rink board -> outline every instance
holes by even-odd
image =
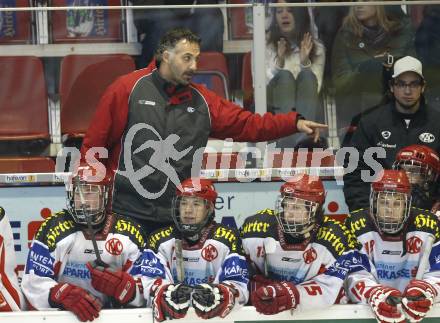
[[[367,306],[359,305],[336,305],[324,310],[312,310],[299,313],[295,312],[292,316],[289,311],[269,316],[258,314],[253,307],[246,307],[233,311],[225,318],[213,318],[208,321],[198,318],[191,308],[186,317],[177,321],[181,323],[200,323],[204,322],[215,323],[234,323],[257,322],[265,323],[298,322],[317,322],[321,323],[328,322],[345,322],[372,323],[376,322],[372,313]],[[78,321],[74,315],[69,312],[53,311],[42,311],[38,312],[28,312],[0,314],[0,322],[15,323],[39,322],[50,323],[77,323]],[[93,321],[95,323],[119,323],[123,322],[138,323],[154,323],[151,309],[127,309],[123,310],[102,310],[99,318]],[[440,316],[440,305],[436,305],[431,310],[427,317],[421,322],[439,322]]]

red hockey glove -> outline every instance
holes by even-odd
[[[260,313],[268,315],[274,314],[290,309],[295,309],[299,302],[299,293],[295,285],[290,282],[282,281],[280,282],[275,282],[260,288],[252,294],[252,304],[256,309]]]
[[[276,281],[266,277],[263,275],[257,274],[253,276],[252,276],[250,280],[250,291],[251,295],[253,293],[261,287],[263,287],[269,284],[275,283]]]
[[[410,322],[420,322],[426,315],[433,305],[434,299],[437,294],[433,286],[427,282],[422,280],[412,280],[407,286],[404,292],[402,303],[404,311],[407,317]]]
[[[405,323],[405,316],[397,306],[401,301],[401,294],[399,290],[389,287],[380,285],[375,287],[374,287],[367,291],[366,296],[373,312],[377,318],[378,322],[385,323]]]
[[[128,303],[133,300],[135,296],[136,288],[136,284],[134,279],[131,275],[126,272],[120,270],[114,271],[107,268],[99,267],[94,267],[89,263],[87,263],[87,267],[91,274],[91,283],[94,289],[108,296],[115,298],[119,303],[124,304]]]
[[[156,289],[155,294],[153,301],[153,309],[154,315],[156,320],[160,322],[169,319],[177,319],[185,317],[190,305],[190,301],[191,297],[192,289],[191,287],[183,284],[179,284],[175,285],[171,284],[167,284],[161,286]]]
[[[235,289],[224,284],[201,284],[194,287],[192,303],[196,313],[200,318],[209,319],[217,316],[223,318],[227,316],[233,308],[235,304],[235,296],[236,292]]]
[[[98,298],[97,298],[82,288],[66,283],[60,283],[50,289],[49,299],[49,303],[52,307],[64,309],[73,312],[81,322],[92,321],[99,316],[99,312],[102,307],[102,305]]]

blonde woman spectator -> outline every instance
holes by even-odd
[[[336,91],[337,124],[340,129],[347,130],[353,118],[368,109],[381,103],[388,85],[383,74],[387,73],[395,58],[414,54],[414,33],[408,19],[404,17],[398,20],[394,20],[387,15],[384,6],[359,5],[350,8],[349,12],[337,34],[333,48],[332,61],[333,84]]]

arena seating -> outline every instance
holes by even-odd
[[[243,91],[243,104],[245,109],[251,109],[253,102],[253,95],[254,87],[253,89],[252,66],[252,56],[250,51],[243,55],[241,83],[241,87]]]
[[[99,100],[107,87],[118,77],[131,72],[136,68],[133,60],[129,55],[121,54],[109,54],[107,55],[68,55],[62,60],[61,67],[60,84],[59,88],[60,92],[61,112],[61,131],[64,143],[69,144],[68,140],[81,140],[84,136],[88,128],[90,121],[93,116]]]
[[[0,157],[0,173],[4,174],[5,173],[49,173],[55,171],[55,163],[51,158],[47,157]]]
[[[246,24],[246,13],[247,8],[229,8],[228,11],[229,28],[230,32],[230,38],[234,40],[248,39],[252,39],[253,35],[252,36],[252,31]],[[245,4],[249,2],[245,0],[231,0],[230,3],[233,4]]]
[[[198,69],[196,73],[193,78],[193,81],[196,83],[204,84],[205,86],[224,98],[229,99],[229,92],[228,69],[226,59],[223,53],[217,52],[201,52],[198,63]]]
[[[0,113],[2,117],[2,121],[0,124],[0,155],[38,155],[43,151],[50,141],[48,121],[48,100],[42,62],[39,58],[32,56],[21,56],[17,57],[7,56],[2,56],[0,60]]]

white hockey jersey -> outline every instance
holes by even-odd
[[[92,242],[86,232],[82,231],[82,227],[75,223],[68,211],[62,211],[50,217],[43,222],[33,241],[30,249],[22,282],[22,289],[31,306],[39,310],[50,309],[49,298],[50,289],[58,283],[65,282],[72,284],[87,290],[100,299],[105,308],[111,307],[110,298],[92,288],[90,272],[86,267],[87,263],[96,259]],[[111,213],[106,219],[103,229],[95,235],[102,260],[113,268],[136,272],[140,271],[133,266],[145,246],[146,236],[141,229],[140,225],[125,217]],[[138,289],[137,295],[130,306],[140,306],[144,304],[143,296]]]
[[[356,263],[356,258],[360,254],[354,250],[354,240],[347,229],[341,223],[325,217],[321,226],[314,232],[310,238],[300,243],[288,243],[276,219],[273,210],[266,209],[246,219],[241,229],[243,248],[248,258],[259,274],[266,274],[267,278],[279,281],[287,281],[295,283],[300,295],[298,310],[307,309],[323,308],[334,304],[342,290],[344,280],[352,263]],[[275,246],[274,250],[267,251],[266,247],[271,244]],[[275,241],[267,243],[270,239]]]
[[[9,311],[20,311],[20,309],[24,309],[25,304],[23,296],[19,286],[17,276],[15,272],[16,262],[16,258],[14,249],[13,236],[9,221],[5,213],[4,209],[0,207],[0,312]]]
[[[423,279],[433,285],[437,291],[437,295],[440,295],[440,244],[439,221],[434,215],[425,210],[412,208],[406,225],[400,235],[381,235],[376,228],[368,210],[364,209],[355,211],[347,218],[346,223],[362,246],[361,253],[369,258],[346,278],[346,292],[352,302],[359,303],[366,303],[365,293],[372,287],[381,284],[395,288],[403,292],[410,280],[415,278],[421,257],[424,251],[425,242],[430,234],[436,237],[429,258],[429,270],[423,275]],[[436,296],[435,302],[440,302],[440,297]]]
[[[187,240],[182,239],[182,254],[184,278],[184,283],[190,286],[194,286],[204,283],[226,283],[233,286],[239,292],[236,305],[244,305],[248,300],[248,271],[246,261],[242,251],[241,241],[237,230],[213,222],[204,228],[197,243],[190,245]],[[148,239],[148,244],[137,264],[141,271],[145,298],[151,303],[151,297],[150,293],[153,283],[159,278],[163,279],[163,283],[178,283],[177,274],[178,261],[175,249],[177,230],[173,225],[153,232]]]

